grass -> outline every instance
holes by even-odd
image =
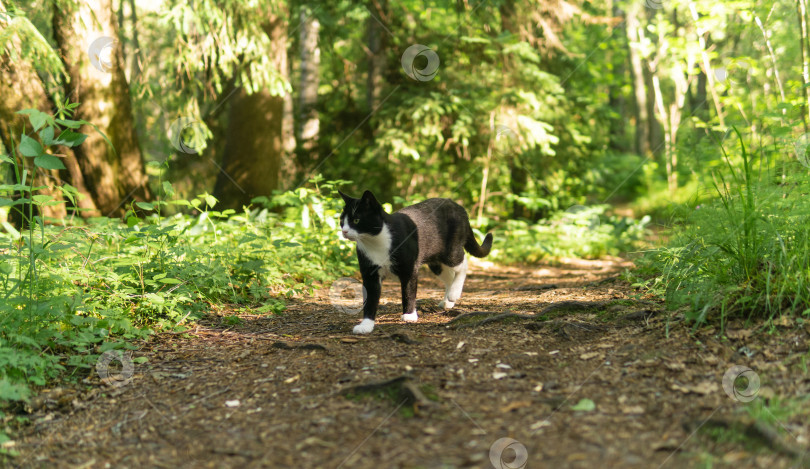
[[[715,172],[712,192],[685,214],[675,220],[676,226],[668,246],[648,252],[638,263],[637,275],[645,280],[637,283],[664,298],[671,309],[687,307],[686,317],[698,324],[717,319],[723,326],[729,317],[772,320],[783,314],[808,317],[810,312],[810,203],[807,198],[810,187],[808,170],[797,163],[763,155],[756,158],[748,153],[743,137],[738,133],[736,143],[730,145],[730,153],[722,147],[724,166]]]

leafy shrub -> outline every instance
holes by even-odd
[[[645,234],[649,216],[637,221],[631,218],[605,214],[606,205],[585,207],[580,206],[568,211],[555,213],[547,220],[534,224],[518,220],[509,220],[504,227],[503,233],[493,249],[493,259],[508,263],[532,263],[548,258],[573,257],[596,258],[608,255],[614,255],[636,248]]]
[[[0,186],[0,205],[22,211],[27,230],[19,231],[6,222],[0,237],[0,401],[26,400],[30,385],[39,386],[68,370],[89,370],[102,352],[114,348],[132,347],[129,342],[148,336],[152,329],[173,329],[204,314],[212,305],[223,302],[258,306],[259,312],[277,314],[284,310],[283,298],[311,292],[315,283],[346,274],[354,252],[337,238],[337,202],[317,191],[302,189],[266,200],[268,208],[240,212],[214,210],[217,200],[207,193],[190,200],[178,199],[170,182],[160,182],[159,201],[134,203],[125,216],[126,223],[102,217],[87,222],[60,220],[61,225],[46,225],[37,214],[40,206],[62,202],[39,192],[46,187],[36,185],[30,166],[23,164],[23,157],[33,158],[33,168],[61,169],[61,162],[48,148],[54,145],[77,146],[85,136],[72,130],[85,122],[55,118],[32,109],[20,113],[27,115],[36,134],[22,137],[14,155],[0,155],[1,165],[13,164],[17,183]],[[71,198],[78,195],[68,187],[63,189]],[[182,209],[194,213],[165,215]],[[324,190],[334,189],[334,183],[324,183]]]

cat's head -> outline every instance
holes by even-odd
[[[351,197],[339,191],[339,192],[345,203],[343,211],[340,218],[340,223],[343,237],[356,242],[366,236],[373,236],[379,234],[383,227],[383,220],[384,210],[371,191],[366,190],[359,199]]]

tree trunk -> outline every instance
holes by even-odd
[[[708,81],[706,75],[702,70],[698,72],[696,91],[690,105],[693,115],[699,118],[704,122],[708,122],[709,118],[708,107],[708,102],[707,85]],[[703,135],[703,132],[698,132],[699,135]]]
[[[528,172],[521,162],[519,156],[520,150],[516,148],[511,148],[507,156],[507,162],[510,178],[510,191],[516,195],[520,195],[526,191],[528,186]],[[517,34],[518,29],[515,23],[516,12],[514,0],[506,0],[499,6],[499,11],[501,18],[501,32],[506,33]],[[525,207],[515,200],[512,207],[512,218],[528,218],[529,214]],[[503,76],[506,77],[510,75],[512,66],[508,62],[504,62],[503,69]],[[504,87],[508,87],[510,83],[504,83]],[[517,128],[511,130],[517,132]]]
[[[608,93],[609,97],[609,107],[617,112],[619,118],[611,118],[608,139],[610,149],[623,153],[628,151],[626,136],[627,136],[628,108],[623,87],[626,82],[626,64],[622,52],[616,52],[608,52],[609,62],[614,64],[614,76],[621,77],[618,81],[615,77],[609,85]],[[616,27],[618,31],[617,40],[627,40],[625,21],[621,21]],[[625,18],[625,13],[620,8],[613,6],[612,13],[615,18]],[[617,56],[621,56],[622,60],[617,60]]]
[[[89,136],[74,152],[92,198],[104,216],[120,216],[124,211],[125,204],[133,200],[150,200],[151,194],[132,114],[129,88],[125,77],[121,50],[115,43],[118,33],[111,0],[89,0],[54,10],[53,21],[54,35],[71,81],[66,86],[66,95],[73,101],[82,103],[77,109],[76,118],[94,123],[112,141],[112,148],[91,126],[82,126],[81,131]],[[89,52],[92,43],[94,47],[92,58]],[[107,43],[107,48],[98,46]]]
[[[29,133],[30,129],[27,125],[27,119],[15,112],[23,109],[32,108],[51,114],[53,106],[43,85],[33,66],[27,61],[19,59],[13,60],[7,55],[0,52],[0,94],[3,98],[0,102],[0,142],[8,153],[19,144],[21,132]],[[62,194],[56,187],[65,179],[81,192],[87,194],[82,175],[74,175],[69,172],[50,170],[36,169],[37,184],[49,185],[40,193],[50,195],[57,200],[63,200]],[[77,167],[76,158],[71,148],[59,146],[52,149],[63,156],[62,161],[69,170]],[[43,206],[41,216],[53,218],[64,218],[67,214],[67,207],[63,204],[50,206]],[[96,209],[92,201],[87,196],[78,201],[79,208],[85,209],[87,214],[92,215]],[[17,37],[12,37],[7,46],[15,50],[18,58],[21,56],[21,40]],[[22,215],[20,211],[12,211],[12,221],[18,226],[22,226]],[[26,161],[25,166],[29,171],[33,169],[32,161]],[[0,26],[5,26],[4,19],[0,16]],[[0,0],[0,9],[5,10],[4,4]]]
[[[383,24],[388,22],[388,0],[372,0],[368,8],[371,16],[367,20],[368,42],[368,66],[366,103],[369,111],[376,109],[380,101],[387,61],[388,33]]]
[[[648,97],[643,60],[637,46],[640,42],[638,31],[641,27],[638,15],[639,5],[630,5],[626,14],[626,31],[628,43],[628,49],[635,101],[635,116],[636,120],[635,145],[636,151],[639,155],[648,156],[650,152],[650,118]]]
[[[320,65],[320,50],[318,46],[320,24],[317,18],[312,17],[310,11],[302,9],[301,16],[300,37],[299,41],[300,49],[299,105],[297,114],[296,139],[298,143],[298,158],[300,167],[311,167],[317,160],[318,139],[320,123],[317,108]]]
[[[135,0],[129,0],[130,14],[132,33],[132,57],[130,63],[130,68],[129,83],[137,82],[140,74],[141,58],[140,60],[141,55],[138,32],[138,21]],[[122,10],[123,8],[123,1],[122,3]]]
[[[214,194],[220,201],[220,208],[240,209],[249,204],[252,198],[263,195],[270,195],[273,190],[279,188],[283,182],[289,187],[293,181],[280,181],[280,174],[284,161],[284,118],[285,96],[272,96],[269,91],[263,89],[249,95],[243,86],[231,98],[227,131],[227,141],[225,145],[221,169],[215,185]],[[266,52],[274,58],[273,63],[277,70],[284,71],[287,67],[286,19],[269,12],[263,28],[271,41],[271,49]]]
[[[696,31],[700,48],[703,72],[706,76],[708,89],[712,97],[714,103],[719,124],[721,128],[725,127],[724,115],[721,103],[714,84],[715,77],[711,65],[706,38],[709,37],[710,42],[710,31],[703,31],[699,24],[699,17],[694,2],[690,2],[689,7],[691,14],[696,26]]]
[[[805,49],[805,39],[808,35],[808,26],[806,20],[806,7],[805,0],[796,0],[797,16],[800,33],[799,41],[800,45],[800,56],[802,64],[802,88],[803,92],[802,109],[802,117],[804,132],[809,133],[807,114],[810,109],[810,94],[808,91],[808,83],[810,83],[810,67],[808,67],[807,52]]]

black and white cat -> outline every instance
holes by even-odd
[[[424,263],[444,282],[446,289],[445,296],[440,307],[450,310],[460,298],[467,271],[467,261],[464,250],[476,257],[483,257],[489,254],[493,239],[492,234],[487,234],[481,246],[477,243],[464,208],[449,199],[432,198],[388,215],[370,191],[365,191],[361,198],[357,199],[340,192],[345,204],[340,221],[343,237],[357,243],[357,253],[364,289],[363,321],[352,329],[355,334],[369,334],[373,329],[381,292],[382,279],[389,273],[396,275],[401,282],[403,315],[402,319],[407,322],[417,322],[416,299],[419,267]]]

